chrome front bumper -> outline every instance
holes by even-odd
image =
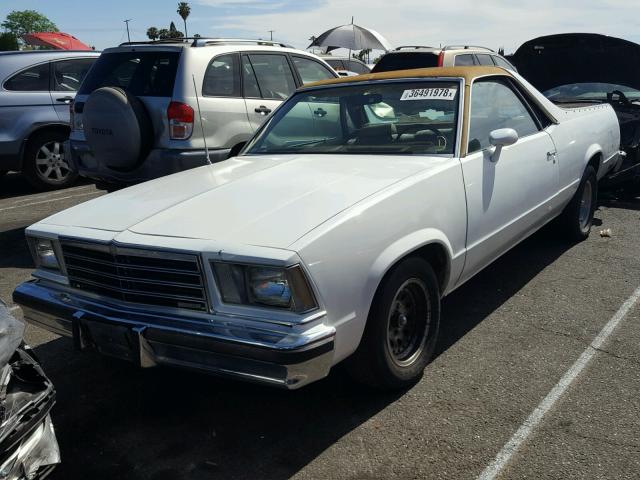
[[[231,376],[290,389],[294,389],[324,377],[329,373],[333,360],[335,328],[319,323],[297,332],[295,327],[284,329],[270,329],[246,320],[213,315],[210,321],[162,314],[100,302],[36,279],[19,285],[13,293],[14,302],[20,305],[27,322],[60,335],[72,337],[78,349],[94,348],[101,353],[130,361],[144,367],[166,364]]]

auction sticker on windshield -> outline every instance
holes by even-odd
[[[438,87],[436,88],[410,89],[404,91],[400,99],[401,101],[414,100],[453,100],[455,97],[457,92],[457,88],[452,88]]]

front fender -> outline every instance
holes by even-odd
[[[421,248],[431,244],[436,244],[443,247],[446,251],[447,261],[443,284],[446,291],[452,277],[455,278],[455,271],[452,276],[452,266],[453,250],[450,242],[446,235],[440,230],[432,228],[426,228],[411,233],[399,239],[383,250],[373,263],[369,271],[363,291],[362,305],[371,305],[374,296],[382,280],[389,270],[402,259]]]

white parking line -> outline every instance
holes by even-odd
[[[512,457],[531,434],[534,429],[589,363],[608,338],[640,298],[640,287],[638,287],[603,328],[577,360],[524,422],[498,454],[492,463],[478,476],[476,480],[494,480],[507,465]]]
[[[51,199],[44,200],[36,202],[28,203],[2,208],[0,208],[0,212],[6,211],[14,209],[37,205],[47,203],[54,201],[58,201],[67,199],[99,194],[103,192],[92,191],[90,192],[74,195],[70,195],[62,197],[58,197]]]

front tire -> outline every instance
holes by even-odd
[[[48,190],[66,188],[72,185],[77,179],[77,172],[71,167],[64,150],[64,142],[68,139],[68,134],[59,130],[48,130],[36,134],[30,139],[25,151],[22,171],[29,183],[38,190]]]
[[[438,281],[430,264],[422,258],[410,257],[397,265],[386,275],[375,295],[361,342],[357,350],[347,361],[347,367],[353,378],[362,383],[384,389],[396,389],[405,388],[414,384],[421,378],[425,367],[433,357],[440,323],[440,294]]]
[[[571,201],[565,209],[560,219],[567,235],[573,241],[582,241],[588,238],[590,233],[593,222],[593,217],[597,202],[597,196],[598,186],[596,172],[592,166],[587,166],[582,178],[578,189]]]

